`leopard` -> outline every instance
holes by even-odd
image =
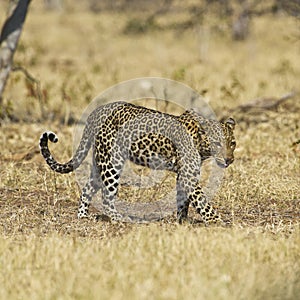
[[[115,203],[125,162],[129,160],[135,164],[157,170],[167,170],[176,174],[176,187],[177,221],[181,224],[188,219],[189,206],[193,206],[205,224],[224,222],[221,217],[213,207],[200,183],[200,169],[204,161],[210,158],[221,168],[226,168],[233,163],[236,144],[234,133],[236,122],[232,117],[220,121],[202,116],[196,109],[189,109],[178,115],[170,114],[123,101],[117,101],[99,106],[91,112],[87,118],[80,142],[72,158],[67,163],[59,163],[52,155],[48,146],[48,141],[55,143],[59,141],[57,135],[51,131],[45,131],[41,136],[39,142],[40,151],[46,162],[53,171],[64,174],[71,172],[78,168],[86,158],[88,153],[92,148],[92,165],[89,178],[81,192],[77,214],[78,218],[88,218],[90,205],[94,195],[101,189],[102,203],[105,213],[111,221],[122,221],[126,218],[117,211]],[[127,216],[131,222],[134,216]]]

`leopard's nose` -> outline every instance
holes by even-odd
[[[225,161],[226,168],[227,167],[235,160],[232,158],[226,158]]]

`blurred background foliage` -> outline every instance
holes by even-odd
[[[4,96],[0,113],[4,119],[15,120],[28,120],[55,119],[70,124],[77,119],[86,106],[97,94],[118,82],[138,77],[150,76],[165,77],[184,82],[204,95],[218,113],[253,99],[266,96],[279,97],[298,89],[300,69],[299,56],[300,28],[299,24],[300,8],[300,0],[269,0],[265,1],[249,0],[214,0],[184,1],[166,0],[162,1],[124,0],[115,1],[101,0],[45,0],[31,2],[21,38],[14,59],[14,71],[10,76]],[[0,24],[4,24],[10,5],[15,1],[0,2]]]
[[[138,16],[129,19],[124,29],[124,33],[144,33],[149,30],[175,28],[184,30],[203,23],[206,17],[212,16],[218,18],[226,29],[230,29],[233,40],[243,40],[247,38],[250,32],[251,25],[251,19],[269,14],[274,16],[284,13],[299,18],[300,16],[300,0],[270,0],[266,1],[252,0],[216,0],[180,1],[168,0],[160,1],[156,0],[152,1],[148,0],[121,0],[117,1],[101,0],[75,1],[51,0],[45,0],[45,9],[60,10],[69,10],[84,9],[89,10],[94,13],[100,13],[104,11],[135,12]],[[178,13],[186,13],[185,19],[171,24],[161,25],[158,19],[167,14]]]

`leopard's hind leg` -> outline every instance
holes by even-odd
[[[111,158],[102,163],[101,166],[100,176],[102,192],[102,201],[104,212],[111,220],[116,221],[124,221],[123,217],[117,210],[115,206],[115,200],[117,196],[119,185],[120,179],[123,169],[125,161],[120,155],[118,160],[112,159]]]
[[[98,172],[96,167],[93,165],[91,173],[89,180],[86,184],[82,190],[82,192],[79,201],[78,214],[78,218],[84,218],[88,217],[88,212],[90,204],[92,200],[92,197],[98,192],[101,187],[101,183],[99,179],[99,172]]]
[[[89,180],[84,187],[82,191],[79,203],[78,214],[78,218],[84,218],[88,216],[88,210],[93,197],[101,188],[102,196],[102,203],[105,216],[106,214],[112,221],[120,221],[123,219],[122,215],[118,213],[115,204],[115,200],[118,190],[119,182],[123,167],[123,163],[117,164],[119,165],[114,165],[110,162],[105,162],[99,161],[98,166],[94,166],[90,176]]]

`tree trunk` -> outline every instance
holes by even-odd
[[[13,60],[13,56],[17,47],[19,39],[26,16],[29,4],[31,0],[19,0],[14,6],[11,13],[8,17],[3,26],[0,37],[0,109],[2,106],[2,95],[8,78],[12,67]]]

